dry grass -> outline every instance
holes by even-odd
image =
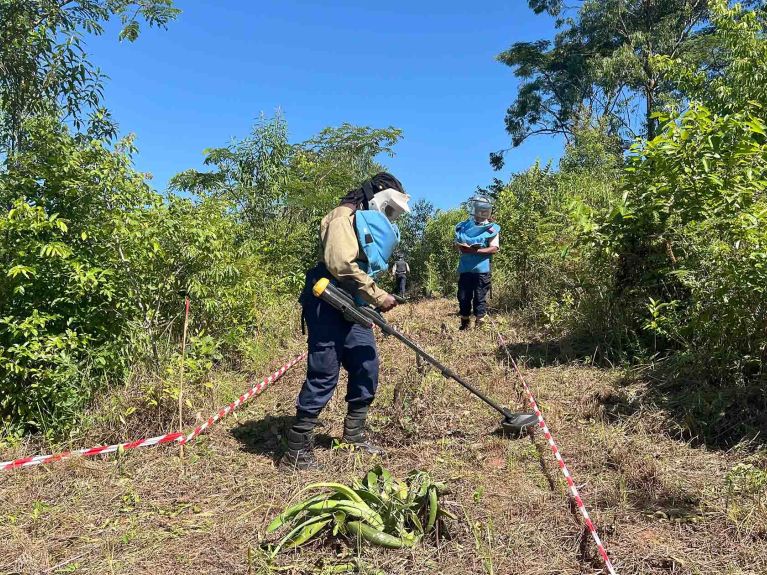
[[[262,396],[188,447],[183,462],[174,448],[155,448],[101,460],[74,460],[0,475],[0,573],[169,573],[309,573],[324,562],[355,555],[389,574],[576,574],[600,572],[597,553],[567,497],[564,483],[541,436],[510,441],[494,434],[499,420],[495,413],[432,370],[418,368],[414,356],[394,340],[382,340],[382,387],[370,421],[375,434],[389,449],[383,463],[401,477],[416,467],[451,485],[450,506],[460,517],[439,545],[428,542],[410,551],[356,550],[338,542],[321,542],[282,556],[270,570],[259,550],[266,524],[309,481],[324,479],[350,480],[373,464],[362,455],[329,448],[331,437],[338,436],[344,411],[341,393],[324,414],[318,454],[324,469],[307,474],[281,474],[274,465],[303,375],[300,366]],[[636,389],[622,384],[622,373],[574,363],[524,370],[620,574],[767,574],[767,511],[761,493],[727,493],[725,476],[735,463],[747,462],[763,470],[767,461],[752,452],[707,451],[670,438],[658,422],[669,416],[635,402]],[[391,319],[451,366],[512,407],[518,407],[521,396],[490,331],[457,332],[452,302],[431,301],[397,309]],[[507,316],[495,318],[512,344],[530,340],[525,328]],[[244,375],[222,374],[223,388],[247,387]],[[0,455],[5,460],[21,454],[21,448]],[[279,351],[287,358],[299,348]]]

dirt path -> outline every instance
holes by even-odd
[[[259,549],[267,522],[308,482],[322,479],[349,480],[367,470],[373,461],[356,453],[330,448],[331,438],[339,436],[344,407],[341,393],[323,415],[318,454],[323,470],[285,476],[274,467],[303,374],[300,366],[267,392],[188,447],[183,466],[176,449],[160,447],[100,460],[74,460],[0,475],[0,573],[241,574],[270,572]],[[758,461],[752,455],[697,449],[667,436],[662,423],[668,415],[631,401],[639,384],[623,384],[620,371],[594,368],[585,362],[524,369],[619,573],[767,574],[767,512],[763,498],[743,492],[727,495],[725,477],[734,464]],[[362,550],[363,560],[389,574],[596,574],[602,567],[595,549],[567,498],[565,485],[541,436],[510,441],[494,433],[500,418],[458,386],[431,370],[418,370],[414,355],[392,339],[381,341],[383,365],[380,395],[371,417],[371,428],[389,449],[382,463],[401,477],[414,468],[425,469],[451,486],[450,506],[459,516],[448,539],[406,551]],[[399,308],[390,318],[452,367],[513,408],[520,406],[521,394],[490,329],[457,333],[452,301],[433,301]],[[307,574],[321,562],[356,552],[340,544],[317,544],[281,557],[273,572]],[[504,315],[495,319],[516,352],[527,349],[525,328]],[[20,454],[0,451],[0,460]]]

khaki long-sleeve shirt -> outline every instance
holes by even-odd
[[[357,260],[364,260],[365,256],[360,247],[353,223],[353,210],[346,206],[339,206],[322,219],[320,227],[320,237],[323,248],[323,260],[330,273],[343,285],[349,289],[355,290],[368,303],[375,306],[381,306],[389,294],[377,286],[373,279],[359,267]]]

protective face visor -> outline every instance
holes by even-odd
[[[390,188],[377,192],[369,201],[369,209],[372,210],[382,212],[390,221],[395,222],[402,214],[411,212],[408,202],[411,200],[409,195]]]
[[[481,197],[474,197],[469,202],[469,213],[475,220],[480,221],[488,220],[491,216],[493,207],[491,203],[488,199]]]

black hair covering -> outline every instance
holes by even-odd
[[[388,189],[393,189],[400,192],[405,193],[404,188],[399,180],[391,174],[384,172],[377,174],[370,179],[363,182],[359,188],[349,191],[340,201],[341,204],[353,204],[359,208],[368,209],[368,202],[378,192]]]

